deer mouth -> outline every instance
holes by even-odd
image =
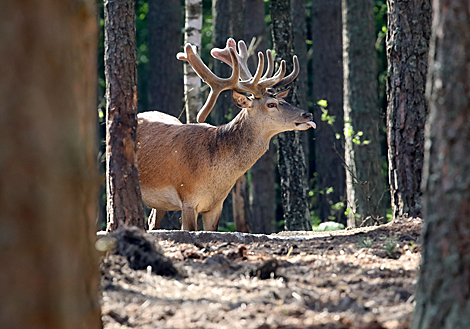
[[[297,130],[306,130],[310,128],[311,126],[314,129],[316,129],[316,125],[315,122],[311,121],[307,121],[309,122],[295,123],[296,129]]]

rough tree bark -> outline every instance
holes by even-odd
[[[423,209],[424,217],[422,261],[416,295],[416,306],[411,329],[439,329],[443,328],[462,329],[470,327],[470,220],[470,156],[470,93],[470,51],[470,8],[466,0],[434,0],[433,5],[433,18],[428,81],[426,90],[430,111],[425,131],[426,136],[423,175]]]
[[[366,219],[371,218],[376,221],[385,216],[385,208],[382,201],[384,190],[384,179],[381,172],[382,164],[378,129],[381,117],[378,105],[377,72],[374,29],[374,0],[342,0],[343,33],[344,98],[345,144],[346,181],[348,216],[348,226],[353,227],[363,224]],[[358,138],[361,142],[360,146],[356,144]],[[362,136],[355,136],[362,131]],[[369,140],[369,144],[362,143]]]
[[[249,191],[249,214],[248,218],[251,233],[270,233],[274,231],[275,215],[275,201],[276,197],[274,188],[275,182],[274,148],[272,142],[269,150],[259,159],[251,169],[251,179]],[[265,15],[265,7],[264,0],[245,0],[245,39],[249,44],[253,38],[256,38],[258,45],[254,52],[263,51],[268,48],[268,34],[266,30]],[[251,56],[248,62],[249,68],[253,73],[256,69],[256,56]]]
[[[213,33],[212,38],[212,47],[224,48],[227,40],[230,36],[230,0],[214,0],[212,3]],[[236,108],[232,100],[231,91],[225,91],[220,94],[214,107],[211,113],[211,117],[217,126],[228,122],[227,116],[230,112],[234,112]],[[234,221],[233,197],[232,196],[233,191],[231,191],[228,197],[225,199],[221,216],[220,224],[228,223]],[[231,67],[219,60],[214,59],[213,67],[213,71],[217,76],[224,77],[229,77],[231,73]]]
[[[388,103],[387,115],[389,179],[390,184],[393,219],[402,216],[421,217],[421,193],[420,189],[424,154],[424,128],[426,116],[428,111],[424,93],[425,89],[428,59],[429,42],[431,31],[431,19],[432,13],[431,0],[400,1],[388,0],[388,24],[387,41],[388,75],[387,87]]]
[[[128,226],[132,225],[145,228],[145,219],[138,176],[136,152],[137,140],[137,74],[135,36],[135,1],[129,0],[105,0],[104,5],[105,29],[105,60],[106,94],[106,169],[108,205],[107,231],[113,231],[124,225]]]
[[[308,190],[306,173],[307,173],[304,154],[299,131],[281,133],[278,135],[279,153],[279,163],[278,167],[281,178],[281,189],[284,214],[285,230],[311,230],[311,223],[307,195],[308,197]],[[289,0],[271,0],[270,7],[274,48],[277,59],[281,58],[286,60],[287,68],[288,72],[292,71],[292,56],[294,55],[292,26],[291,21],[291,4]],[[295,82],[291,86],[293,91],[289,100],[293,105],[298,105],[299,101],[296,90],[298,88]]]
[[[202,108],[202,99],[200,91],[201,85],[201,80],[191,67],[189,63],[184,62],[184,92],[185,98],[186,120],[187,123],[195,123],[198,111]],[[189,43],[196,46],[199,53],[201,49],[202,12],[202,0],[186,0],[185,9],[185,30],[184,37],[185,43]]]
[[[248,221],[249,199],[247,173],[244,173],[237,181],[232,191],[233,214],[236,232],[249,232]],[[240,40],[244,38],[245,34],[245,14],[244,10],[245,2],[244,0],[230,0],[230,35],[236,40]],[[232,100],[232,108],[237,108],[235,107]]]
[[[149,44],[149,66],[150,70],[149,99],[150,109],[161,111],[179,117],[183,109],[183,67],[181,62],[176,59],[176,54],[182,50],[182,46],[183,36],[181,28],[182,24],[182,9],[180,0],[171,0],[167,1],[149,1],[148,22]]]
[[[96,168],[96,63],[97,27],[94,1],[45,1],[37,2],[16,0],[3,2],[0,14],[0,117],[0,204],[0,322],[3,329],[31,328],[55,329],[101,328],[98,294],[99,283],[98,258],[94,248],[97,187],[99,179]]]
[[[346,218],[344,214],[344,208],[337,210],[332,209],[333,204],[346,201],[346,178],[343,164],[344,148],[340,140],[336,139],[335,134],[342,134],[344,126],[343,95],[342,30],[341,0],[331,0],[327,1],[312,1],[312,33],[313,65],[313,102],[315,106],[320,99],[328,102],[327,110],[329,115],[335,117],[335,122],[331,125],[321,119],[322,111],[315,111],[316,121],[318,128],[315,137],[316,149],[315,166],[317,175],[316,180],[319,191],[325,191],[330,188],[334,188],[332,192],[318,195],[318,214],[321,219],[326,219],[330,216],[334,216],[339,222],[346,224]]]

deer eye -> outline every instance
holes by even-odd
[[[268,103],[267,106],[268,108],[272,108],[277,107],[277,104],[275,103]]]

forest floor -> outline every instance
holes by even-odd
[[[409,218],[396,221],[366,232],[339,231],[308,235],[297,232],[292,235],[257,235],[230,233],[201,234],[178,231],[163,231],[145,235],[152,247],[135,236],[122,238],[132,245],[127,258],[111,252],[101,258],[102,317],[105,328],[205,328],[249,329],[300,328],[357,329],[408,328],[414,305],[414,295],[419,261],[421,220]],[[167,258],[152,258],[153,244]],[[151,257],[154,267],[136,264]],[[144,270],[135,270],[131,268],[141,266]]]

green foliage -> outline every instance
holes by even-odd
[[[372,247],[374,242],[373,241],[371,238],[367,237],[360,237],[362,236],[358,237],[358,244],[359,248],[370,248]]]
[[[389,236],[386,240],[384,244],[384,249],[388,257],[393,258],[397,258],[398,254],[397,244],[398,240],[396,236]]]

